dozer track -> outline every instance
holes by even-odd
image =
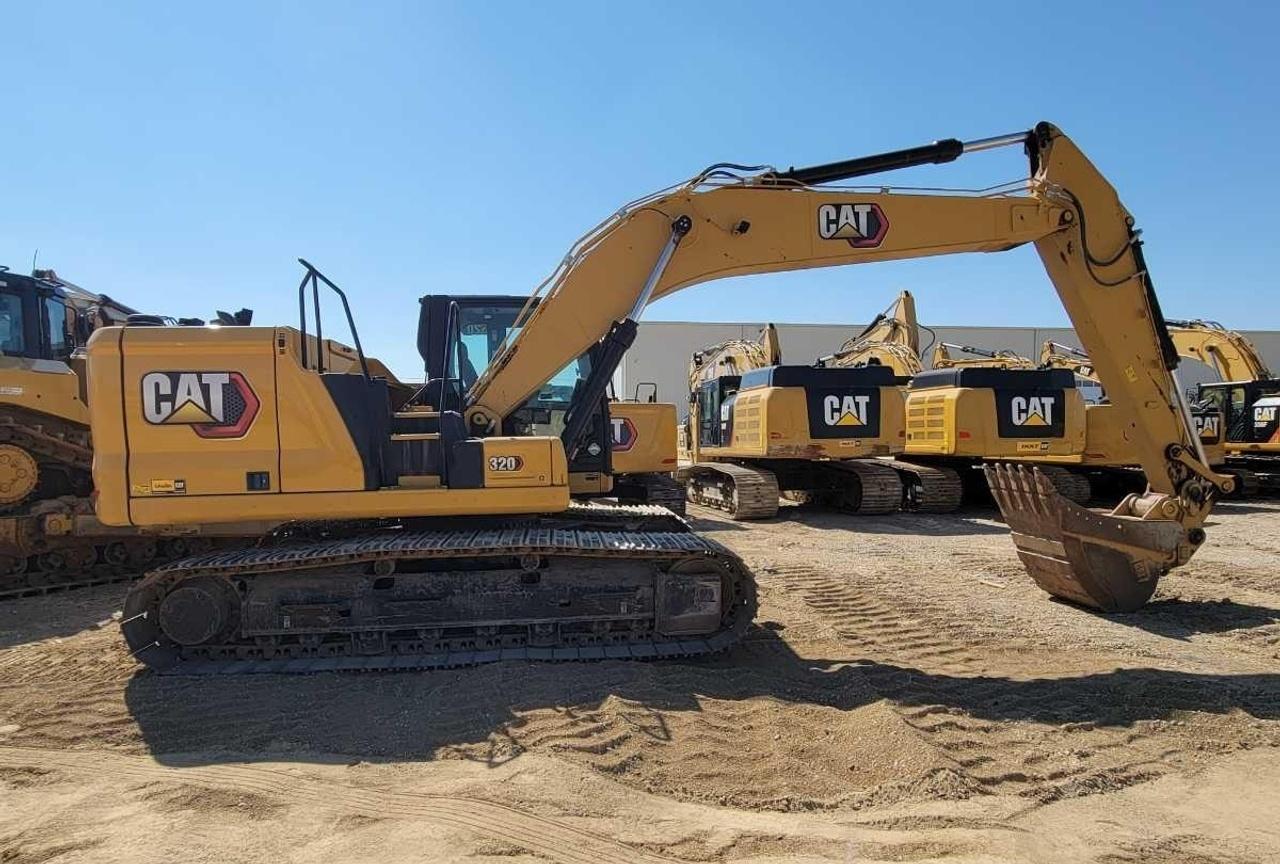
[[[741,561],[725,548],[694,533],[663,508],[575,508],[570,515],[530,520],[460,520],[448,529],[384,528],[335,539],[196,556],[155,569],[128,593],[120,626],[135,657],[153,669],[177,674],[304,673],[332,670],[423,669],[464,666],[503,660],[577,660],[686,657],[721,651],[741,639],[755,614],[755,582]]]
[[[1052,596],[1106,612],[1128,612],[1137,610],[1153,595],[1160,577],[1172,567],[1185,534],[1177,522],[1120,517],[1089,510],[1062,497],[1042,467],[1001,463],[984,466],[984,473],[1012,537],[1020,559],[1037,585]]]
[[[684,470],[688,501],[725,511],[735,520],[767,519],[775,516],[778,510],[779,486],[776,476],[768,470],[728,462],[722,463],[697,463]]]
[[[960,508],[964,498],[963,481],[958,471],[947,467],[924,465],[901,459],[886,463],[900,474],[904,493],[902,509],[915,512],[934,513],[950,513]]]
[[[39,478],[26,491],[7,496],[0,489],[0,512],[17,506],[34,494],[41,498],[53,497],[65,493],[86,494],[92,487],[91,473],[93,453],[88,430],[77,424],[41,414],[9,407],[0,412],[0,445],[7,445],[23,452],[39,466]]]

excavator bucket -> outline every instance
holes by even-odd
[[[1149,520],[1094,512],[1061,497],[1050,480],[1034,467],[1008,464],[983,467],[991,490],[1011,532],[1019,557],[1036,584],[1051,595],[1108,613],[1137,611],[1152,595],[1160,578],[1173,564],[1184,533],[1182,526],[1172,520]]]

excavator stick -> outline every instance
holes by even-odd
[[[1050,595],[1105,612],[1134,612],[1152,596],[1160,577],[1176,563],[1184,532],[1177,522],[1098,513],[1069,501],[1057,492],[1053,484],[1038,468],[1003,463],[983,467],[989,486],[1012,535],[1019,557],[1035,583]]]

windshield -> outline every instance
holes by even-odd
[[[24,334],[22,300],[20,296],[3,291],[0,295],[0,350],[6,355],[24,355],[26,350]]]

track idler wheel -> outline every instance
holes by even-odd
[[[1002,464],[984,467],[987,482],[1009,528],[1020,559],[1037,585],[1053,596],[1106,612],[1128,612],[1138,610],[1153,594],[1160,577],[1177,563],[1179,547],[1185,543],[1197,544],[1204,539],[1199,529],[1185,530],[1180,523],[1170,520],[1146,520],[1131,516],[1095,513],[1064,498],[1042,472],[1029,466]]]
[[[39,467],[34,457],[24,449],[13,444],[0,444],[0,506],[10,506],[20,503],[35,491],[39,481]]]
[[[217,643],[235,632],[239,626],[239,596],[227,580],[213,576],[200,576],[172,584],[169,580],[149,578],[134,586],[127,595],[122,616],[121,629],[130,650],[142,663],[159,670],[167,669],[178,661],[181,648]]]

